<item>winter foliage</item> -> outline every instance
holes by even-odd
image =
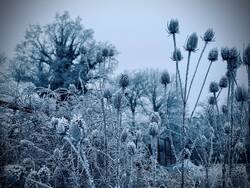
[[[149,187],[248,187],[248,164],[250,159],[248,142],[249,112],[249,88],[238,85],[236,77],[239,67],[247,66],[249,75],[249,44],[242,53],[236,48],[222,47],[219,53],[217,48],[211,48],[204,60],[208,62],[206,75],[200,79],[204,82],[197,91],[198,95],[194,109],[188,109],[189,95],[204,52],[208,48],[207,44],[215,41],[215,33],[212,28],[205,31],[200,40],[195,32],[189,35],[183,49],[179,49],[176,39],[181,30],[178,19],[171,19],[166,26],[166,30],[169,35],[169,40],[173,40],[172,52],[170,61],[176,65],[176,72],[170,73],[166,70],[147,70],[128,71],[116,76],[114,70],[118,63],[117,58],[118,54],[116,49],[112,44],[95,41],[93,29],[86,29],[82,24],[80,18],[72,19],[67,11],[56,15],[54,21],[45,25],[32,25],[27,29],[23,41],[17,45],[14,57],[7,57],[3,54],[0,55],[1,70],[0,75],[0,116],[1,120],[0,133],[0,159],[1,167],[0,182],[3,187],[46,188],[114,187],[118,188]],[[219,80],[211,82],[208,88],[204,88],[211,66],[216,66],[215,61],[227,63],[227,71]],[[210,92],[206,101],[199,101],[204,89]],[[221,99],[221,90],[226,90],[228,94],[225,100]],[[200,53],[198,61],[192,59],[192,53]],[[184,65],[179,63],[184,60],[182,54],[187,53],[187,61]],[[185,73],[180,74],[179,66],[186,66]],[[189,67],[191,63],[196,64],[192,75]],[[197,47],[199,41],[205,44],[201,51]],[[219,106],[218,100],[226,102]]]

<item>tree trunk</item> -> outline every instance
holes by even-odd
[[[249,116],[250,108],[250,67],[249,63],[247,67],[248,73],[248,114],[247,112],[248,116],[248,123],[247,127],[248,131],[247,138],[247,161],[246,159],[247,167],[248,179],[250,182],[250,160],[249,162],[250,158],[250,114]]]

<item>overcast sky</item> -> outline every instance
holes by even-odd
[[[50,22],[54,19],[56,12],[61,13],[65,10],[69,12],[72,17],[80,16],[82,19],[82,24],[87,28],[92,28],[95,32],[95,39],[101,41],[107,41],[115,45],[117,49],[120,53],[118,57],[119,63],[117,73],[126,70],[130,70],[148,68],[157,68],[161,70],[166,69],[173,74],[175,73],[175,65],[169,58],[173,49],[172,39],[165,31],[168,21],[172,18],[178,18],[180,25],[180,33],[177,37],[178,46],[182,49],[185,58],[186,54],[182,47],[185,43],[187,36],[195,31],[201,37],[207,28],[213,28],[216,34],[216,42],[209,45],[209,48],[216,47],[219,49],[224,46],[237,47],[242,51],[243,45],[250,42],[250,3],[246,0],[188,0],[175,0],[171,1],[167,0],[143,0],[128,0],[124,1],[114,0],[47,0],[0,0],[0,51],[5,52],[8,56],[12,56],[16,44],[23,39],[24,33],[29,24],[39,24],[43,25]],[[207,81],[207,86],[211,80],[218,81],[225,72],[226,65],[220,60],[214,63]],[[200,70],[194,85],[194,89],[191,95],[191,101],[196,99],[198,92],[198,88],[201,83],[208,65],[207,56],[206,52]],[[243,68],[239,72],[238,80],[242,83],[246,83],[246,74]],[[194,68],[196,62],[200,51],[198,51],[192,58],[190,70]],[[180,63],[182,76],[186,67],[186,58]],[[208,95],[208,90],[206,85],[203,95],[203,101]],[[203,43],[200,39],[199,44],[199,49],[202,48]],[[189,106],[192,107],[192,101]]]

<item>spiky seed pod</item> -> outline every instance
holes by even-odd
[[[234,47],[229,50],[229,54],[228,58],[230,59],[234,59],[238,57],[239,55],[239,53],[236,47]]]
[[[229,134],[230,132],[231,127],[229,122],[227,122],[224,124],[224,128],[223,126],[225,134]]]
[[[129,78],[127,74],[121,74],[119,81],[120,88],[121,86],[124,90],[129,84]]]
[[[25,158],[22,162],[22,166],[25,168],[26,172],[30,172],[30,171],[35,169],[35,165],[34,161],[30,158]]]
[[[136,146],[134,142],[133,141],[129,141],[127,144],[127,151],[130,156],[133,156],[135,154],[136,150]]]
[[[115,49],[110,49],[109,52],[108,56],[111,57],[113,57],[115,53],[114,50]]]
[[[136,133],[136,140],[138,141],[142,141],[142,133],[139,129]]]
[[[163,84],[165,86],[169,84],[170,82],[170,76],[168,72],[169,71],[163,71],[161,75],[161,81],[160,79],[161,84]]]
[[[191,153],[189,149],[188,148],[184,148],[182,152],[182,157],[185,159],[189,159],[191,157]]]
[[[241,60],[239,55],[238,57],[233,59],[229,59],[227,65],[227,70],[231,71],[235,71],[234,70],[240,67],[241,63]]]
[[[228,109],[227,105],[222,105],[221,109],[223,114],[228,114]]]
[[[243,61],[245,65],[250,65],[250,44],[247,44],[249,45],[245,48],[244,53]]]
[[[151,122],[150,125],[149,131],[149,135],[153,136],[151,137],[156,137],[158,135],[159,129],[158,124],[155,122]]]
[[[216,97],[212,96],[210,96],[208,102],[210,105],[215,105],[216,103]]]
[[[76,86],[74,84],[70,84],[68,88],[71,93],[76,93],[77,91]]]
[[[150,117],[150,122],[154,122],[158,124],[162,123],[161,122],[161,119],[158,113],[157,112],[153,112]]]
[[[235,128],[234,133],[235,138],[239,138],[241,135],[241,129],[242,128],[239,127]]]
[[[58,119],[58,124],[56,126],[56,130],[58,134],[65,134],[66,128],[68,125],[68,121],[63,117]]]
[[[125,128],[122,132],[121,135],[121,142],[124,142],[122,143],[126,142],[126,141],[128,137],[128,129]]]
[[[210,50],[208,56],[208,60],[212,62],[216,61],[218,58],[218,49],[216,48],[214,48]]]
[[[209,42],[213,41],[215,35],[215,31],[214,33],[213,29],[209,28],[209,30],[208,28],[204,34],[203,39],[205,42]]]
[[[169,34],[174,34],[179,33],[179,23],[177,19],[171,19],[167,26]]]
[[[94,146],[98,148],[102,148],[104,143],[103,142],[103,135],[100,131],[95,129],[95,130],[92,131],[91,138],[91,142],[93,145]]]
[[[112,94],[109,89],[105,89],[103,95],[103,97],[107,99],[108,100],[112,98]]]
[[[219,87],[222,88],[227,88],[228,84],[228,78],[225,76],[221,77],[221,78],[219,82]]]
[[[217,82],[213,81],[214,82],[211,82],[209,86],[209,90],[211,93],[215,93],[219,91],[219,86]]]
[[[103,48],[105,49],[102,49],[102,56],[104,57],[108,57],[109,53],[109,50],[107,48]]]
[[[248,97],[248,93],[246,88],[242,87],[237,87],[236,91],[235,92],[235,97],[238,102],[242,102],[247,101]]]
[[[198,43],[198,37],[196,33],[193,33],[188,37],[187,42],[185,48],[187,51],[193,52],[197,49]]]
[[[172,60],[175,61],[180,61],[184,58],[183,57],[181,53],[180,49],[176,49],[176,51],[175,49],[172,55]]]
[[[96,61],[97,63],[101,63],[103,61],[103,57],[101,53],[99,51],[96,56]]]
[[[212,126],[208,126],[210,127],[207,129],[208,136],[210,137],[214,137],[214,132],[215,132],[213,127]]]
[[[114,95],[113,100],[114,107],[118,110],[122,109],[121,108],[122,102],[122,97],[123,97],[121,93],[122,92],[118,92]]]
[[[244,143],[240,142],[238,142],[235,146],[235,148],[237,152],[237,154],[243,154],[245,151],[245,147]]]
[[[205,135],[202,135],[200,138],[201,144],[205,144],[207,141],[207,139]]]
[[[223,47],[221,50],[221,56],[223,60],[223,61],[227,61],[229,58],[229,48],[227,47]]]
[[[56,148],[53,152],[53,157],[55,161],[60,161],[62,158],[62,153],[60,149]]]
[[[48,168],[45,166],[43,166],[43,167],[39,169],[38,174],[39,177],[41,182],[47,184],[48,184],[48,183],[50,179],[51,173],[49,169],[50,168]]]
[[[80,141],[80,140],[82,136],[81,130],[77,123],[76,122],[72,122],[70,126],[69,127],[69,134],[74,141]]]
[[[58,118],[52,117],[51,120],[51,125],[53,128],[57,128],[56,127],[58,123]]]
[[[226,77],[229,79],[233,78],[235,75],[235,70],[227,70],[226,73]]]
[[[90,142],[89,138],[84,138],[83,141],[83,146],[87,148],[91,146],[91,142]]]

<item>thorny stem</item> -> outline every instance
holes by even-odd
[[[202,85],[197,99],[193,110],[191,114],[190,119],[192,118],[197,106],[202,92],[207,78],[209,72],[212,64],[213,63],[211,60],[207,71],[205,77],[203,81],[203,84]]]
[[[182,99],[184,102],[184,99],[182,87],[182,83],[181,79],[180,74],[178,63],[178,59],[176,62],[176,74],[178,75],[178,79],[180,83],[180,87]],[[174,33],[173,35],[174,49],[175,52],[177,50],[176,43],[176,38]],[[176,86],[178,82],[176,79]]]
[[[214,92],[213,94],[216,101],[215,101],[216,103],[217,113],[219,117],[219,109],[217,99],[216,93]],[[221,90],[220,89],[220,91],[221,91]]]
[[[198,68],[200,64],[200,62],[204,53],[205,50],[207,46],[208,42],[205,42],[204,46],[202,50],[197,63],[196,66],[195,70],[190,83],[188,91],[187,98],[186,100],[188,100],[192,85],[197,72]]]
[[[84,150],[83,153],[79,153],[77,149],[73,144],[69,138],[65,138],[66,142],[67,140],[68,142],[72,148],[78,156],[81,162],[83,167],[85,170],[88,180],[88,182],[91,188],[95,188],[95,186],[93,178],[90,172],[88,160],[86,156]]]
[[[234,92],[234,82],[231,82],[231,95],[230,106],[231,104],[230,111],[230,121],[231,127],[230,125],[231,130],[230,133],[231,131],[230,146],[230,153],[231,155],[229,161],[230,159],[229,163],[230,162],[229,174],[231,175],[232,169],[232,161],[233,155],[232,157],[233,143],[233,133],[234,121],[233,112]]]
[[[221,87],[217,95],[216,96],[216,100],[217,100],[221,93],[222,89]]]
[[[191,55],[191,51],[189,51],[188,54],[188,58],[186,70],[185,84],[184,97],[184,101],[185,105],[187,101],[187,95],[186,97],[187,93],[187,85],[188,79],[189,67]]]

